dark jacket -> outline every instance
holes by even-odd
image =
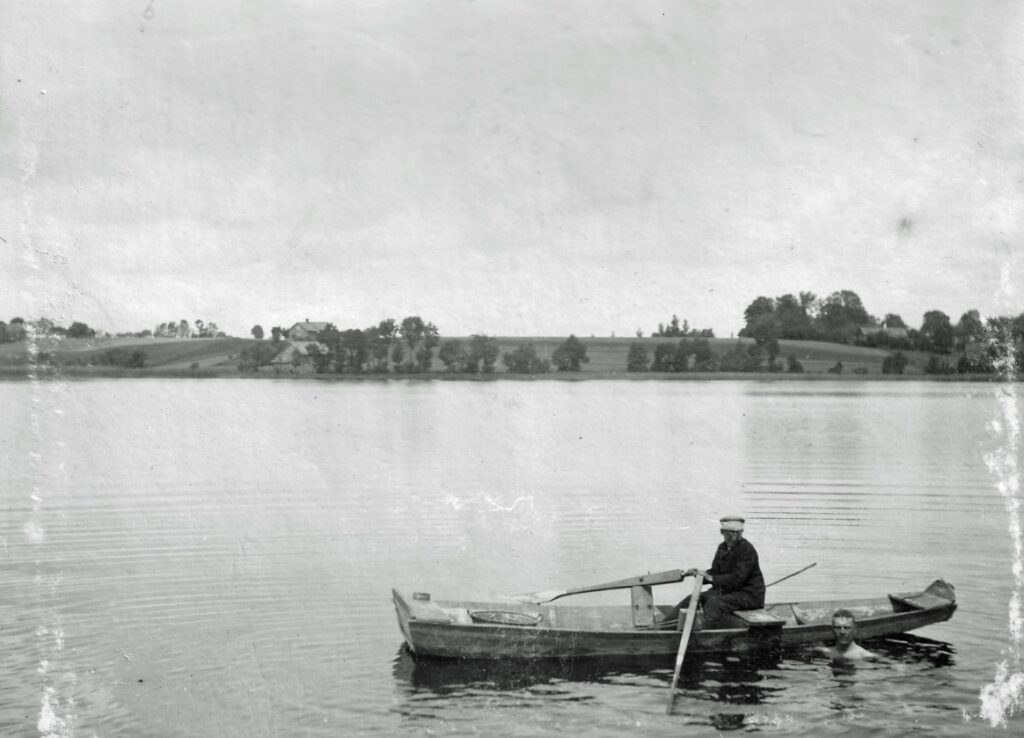
[[[765,583],[759,566],[758,555],[752,544],[745,539],[741,539],[730,552],[724,542],[718,546],[711,568],[707,571],[713,575],[712,587],[724,595],[741,591],[748,594],[757,601],[756,607],[763,607],[765,596]]]

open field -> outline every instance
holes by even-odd
[[[52,356],[55,364],[71,370],[101,364],[101,358],[106,351],[117,349],[129,352],[139,350],[146,354],[146,368],[166,370],[189,369],[194,362],[202,369],[216,369],[221,370],[234,368],[236,355],[247,346],[255,342],[250,339],[226,338],[201,339],[140,338],[77,339],[46,338],[37,342],[36,349]],[[22,365],[28,363],[28,345],[24,342],[0,344],[0,365]]]
[[[74,376],[254,376],[238,371],[238,356],[244,349],[257,343],[254,339],[230,338],[201,339],[140,338],[72,339],[48,338],[37,342],[37,351],[46,357],[44,374]],[[638,342],[646,348],[650,358],[658,344],[678,344],[679,338],[580,337],[590,359],[578,374],[553,373],[543,376],[564,379],[607,378],[651,379],[656,378],[686,379],[748,378],[765,374],[733,373],[636,374],[626,372],[627,356],[631,343]],[[784,366],[787,355],[795,355],[806,372],[792,377],[835,378],[826,371],[838,362],[843,362],[843,377],[882,377],[882,363],[891,352],[887,350],[821,342],[782,340],[780,344],[779,363]],[[0,376],[9,378],[27,375],[30,363],[26,342],[0,344]],[[522,344],[532,343],[540,357],[549,359],[565,337],[496,337],[501,354],[512,351]],[[103,354],[114,349],[126,352],[142,351],[145,355],[145,368],[137,369],[104,365]],[[708,340],[713,351],[721,355],[740,344],[751,345],[752,338],[717,338]],[[922,376],[928,354],[907,351],[906,376]],[[308,370],[293,375],[290,370],[265,367],[259,372],[265,376],[314,376]],[[443,375],[443,364],[435,358],[430,376]],[[505,367],[499,357],[495,373],[505,375]],[[467,345],[469,337],[460,337]],[[380,374],[367,377],[381,379]],[[775,372],[772,377],[786,376]],[[290,344],[281,342],[282,349]]]
[[[882,363],[891,352],[886,350],[820,342],[784,340],[780,342],[779,360],[784,366],[786,356],[793,353],[804,367],[806,373],[824,373],[841,360],[844,366],[844,374],[853,373],[856,368],[863,367],[871,374],[881,374]],[[680,339],[676,338],[580,337],[591,361],[582,367],[584,373],[626,373],[627,355],[631,344],[637,342],[644,346],[652,357],[657,344],[677,345]],[[524,343],[533,343],[539,356],[548,358],[565,339],[561,337],[539,337],[531,338],[497,337],[502,354],[512,350]],[[715,354],[724,354],[739,343],[745,346],[753,344],[753,338],[716,338],[708,340]],[[910,352],[903,352],[911,362],[904,371],[908,374],[920,374],[928,356],[922,358]]]

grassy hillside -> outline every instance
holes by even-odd
[[[818,342],[782,340],[779,357],[784,366],[786,356],[793,354],[798,358],[807,373],[824,373],[841,360],[846,375],[863,366],[870,374],[880,374],[883,361],[891,352],[887,350]],[[592,337],[579,339],[586,347],[590,362],[581,367],[585,373],[626,373],[627,356],[631,343],[638,342],[646,348],[650,358],[658,344],[678,345],[679,338],[626,338]],[[499,336],[498,341],[502,354],[512,350],[524,343],[532,343],[540,356],[548,358],[565,339],[560,337],[519,338]],[[726,353],[738,343],[750,346],[754,340],[745,338],[717,338],[708,340],[712,349],[718,355]],[[909,352],[904,352],[912,362],[904,371],[909,374],[920,373],[927,356],[923,359]],[[503,372],[504,366],[499,360],[498,370]]]
[[[81,339],[51,338],[41,339],[37,344],[38,351],[50,355],[54,364],[70,369],[102,365],[104,355],[110,350],[133,351],[142,351],[146,357],[145,367],[149,369],[170,370],[188,369],[195,363],[202,369],[222,369],[234,368],[235,358],[240,351],[255,341],[249,339],[227,338],[202,339],[136,338]],[[28,344],[24,342],[0,344],[0,364],[13,365],[23,365],[28,363]]]

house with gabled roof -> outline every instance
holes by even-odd
[[[327,322],[311,322],[307,317],[306,321],[296,323],[292,327],[287,330],[287,336],[289,340],[296,341],[317,341],[321,332],[330,324]]]
[[[315,346],[315,350],[321,353],[327,353],[328,347],[313,341],[289,341],[281,341],[281,349],[278,353],[270,362],[270,366],[276,370],[286,369],[294,373],[312,370],[312,361],[310,355],[310,348]]]

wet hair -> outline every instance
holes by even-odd
[[[832,616],[833,621],[838,618],[844,618],[849,619],[856,624],[856,619],[852,612],[846,609],[839,609],[834,612]]]

